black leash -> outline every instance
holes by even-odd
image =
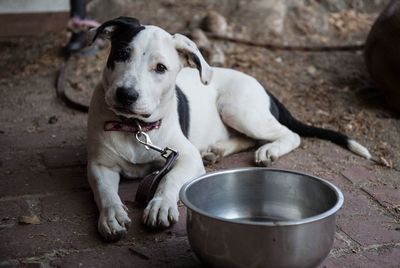
[[[138,204],[144,207],[148,204],[153,197],[161,180],[174,166],[179,155],[177,151],[171,151],[169,155],[166,157],[166,161],[164,165],[160,169],[153,172],[147,175],[141,180],[136,193],[135,200]]]
[[[175,150],[169,147],[161,148],[157,146],[152,143],[148,134],[142,131],[142,128],[139,122],[136,122],[138,129],[136,136],[136,140],[140,143],[144,145],[147,150],[153,150],[159,152],[160,154],[166,161],[163,166],[159,170],[155,171],[148,175],[143,178],[140,183],[136,193],[135,200],[138,204],[144,207],[148,204],[153,197],[161,180],[173,167],[178,159],[179,153]]]

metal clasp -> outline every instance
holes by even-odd
[[[172,149],[168,147],[166,147],[163,149],[153,144],[148,134],[142,131],[142,129],[139,123],[137,121],[136,125],[137,124],[139,130],[136,134],[135,136],[137,141],[145,146],[146,150],[150,150],[151,149],[160,153],[162,157],[167,158],[171,152],[177,153],[177,151]]]

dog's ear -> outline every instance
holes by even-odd
[[[211,68],[207,63],[194,42],[185,36],[177,33],[173,35],[175,42],[175,46],[178,52],[187,62],[191,62],[190,61],[194,63],[199,72],[202,83],[206,85],[210,83],[212,76],[213,72]]]
[[[119,17],[114,19],[103,23],[103,24],[96,28],[89,30],[88,34],[88,38],[90,41],[90,43],[92,43],[99,37],[105,38],[107,39],[111,39],[115,30],[119,28],[120,29],[122,28],[134,31],[135,33],[145,28],[140,24],[140,23],[138,19],[129,17]]]

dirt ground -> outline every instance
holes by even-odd
[[[119,259],[118,266],[130,266],[133,262],[139,267],[201,267],[190,251],[184,227],[184,207],[180,223],[172,229],[159,233],[148,233],[138,222],[123,241],[110,245],[102,241],[95,231],[96,212],[85,174],[86,115],[68,109],[56,98],[54,86],[57,70],[63,60],[61,48],[69,41],[67,31],[26,38],[0,40],[0,171],[0,267],[31,265],[35,267],[113,266],[108,256]],[[345,205],[339,214],[334,248],[323,267],[399,267],[400,253],[400,123],[399,116],[385,108],[385,100],[366,73],[362,51],[332,52],[275,51],[220,41],[213,41],[226,55],[225,67],[237,69],[254,76],[288,108],[300,120],[316,126],[339,130],[363,144],[378,158],[386,162],[389,167],[374,164],[328,142],[308,138],[303,140],[300,148],[278,160],[273,166],[303,171],[324,177],[339,186],[345,193]],[[133,1],[115,0],[108,3],[92,0],[88,6],[90,16],[100,21],[120,15],[134,16],[147,24],[156,24],[172,32],[186,32],[198,26],[201,19],[209,9],[217,10],[226,17],[232,31],[245,38],[279,44],[302,45],[339,45],[363,43],[373,22],[385,1],[376,6],[367,6],[363,9],[350,7],[321,11],[313,3],[287,12],[283,34],[259,34],[259,29],[255,30],[258,14],[246,24],[242,21],[245,14],[241,1],[184,1],[165,0],[153,1]],[[67,80],[67,94],[83,103],[88,103],[95,84],[99,81],[109,47],[92,56],[73,58]],[[220,163],[207,167],[209,171],[232,167],[252,165],[252,150],[225,159]],[[130,216],[139,219],[140,211],[131,200],[137,183],[124,182],[120,192],[131,211]],[[38,217],[33,223],[21,221],[21,216]],[[322,28],[315,27],[315,23],[322,24]]]

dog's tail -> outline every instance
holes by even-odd
[[[363,146],[356,141],[343,134],[339,132],[327,129],[316,127],[311,126],[301,122],[292,116],[290,112],[271,94],[269,94],[271,98],[271,106],[276,106],[272,110],[279,122],[287,127],[294,132],[301,136],[308,137],[313,137],[325,140],[328,140],[349,150],[354,153],[367,159],[373,159],[368,149]]]

